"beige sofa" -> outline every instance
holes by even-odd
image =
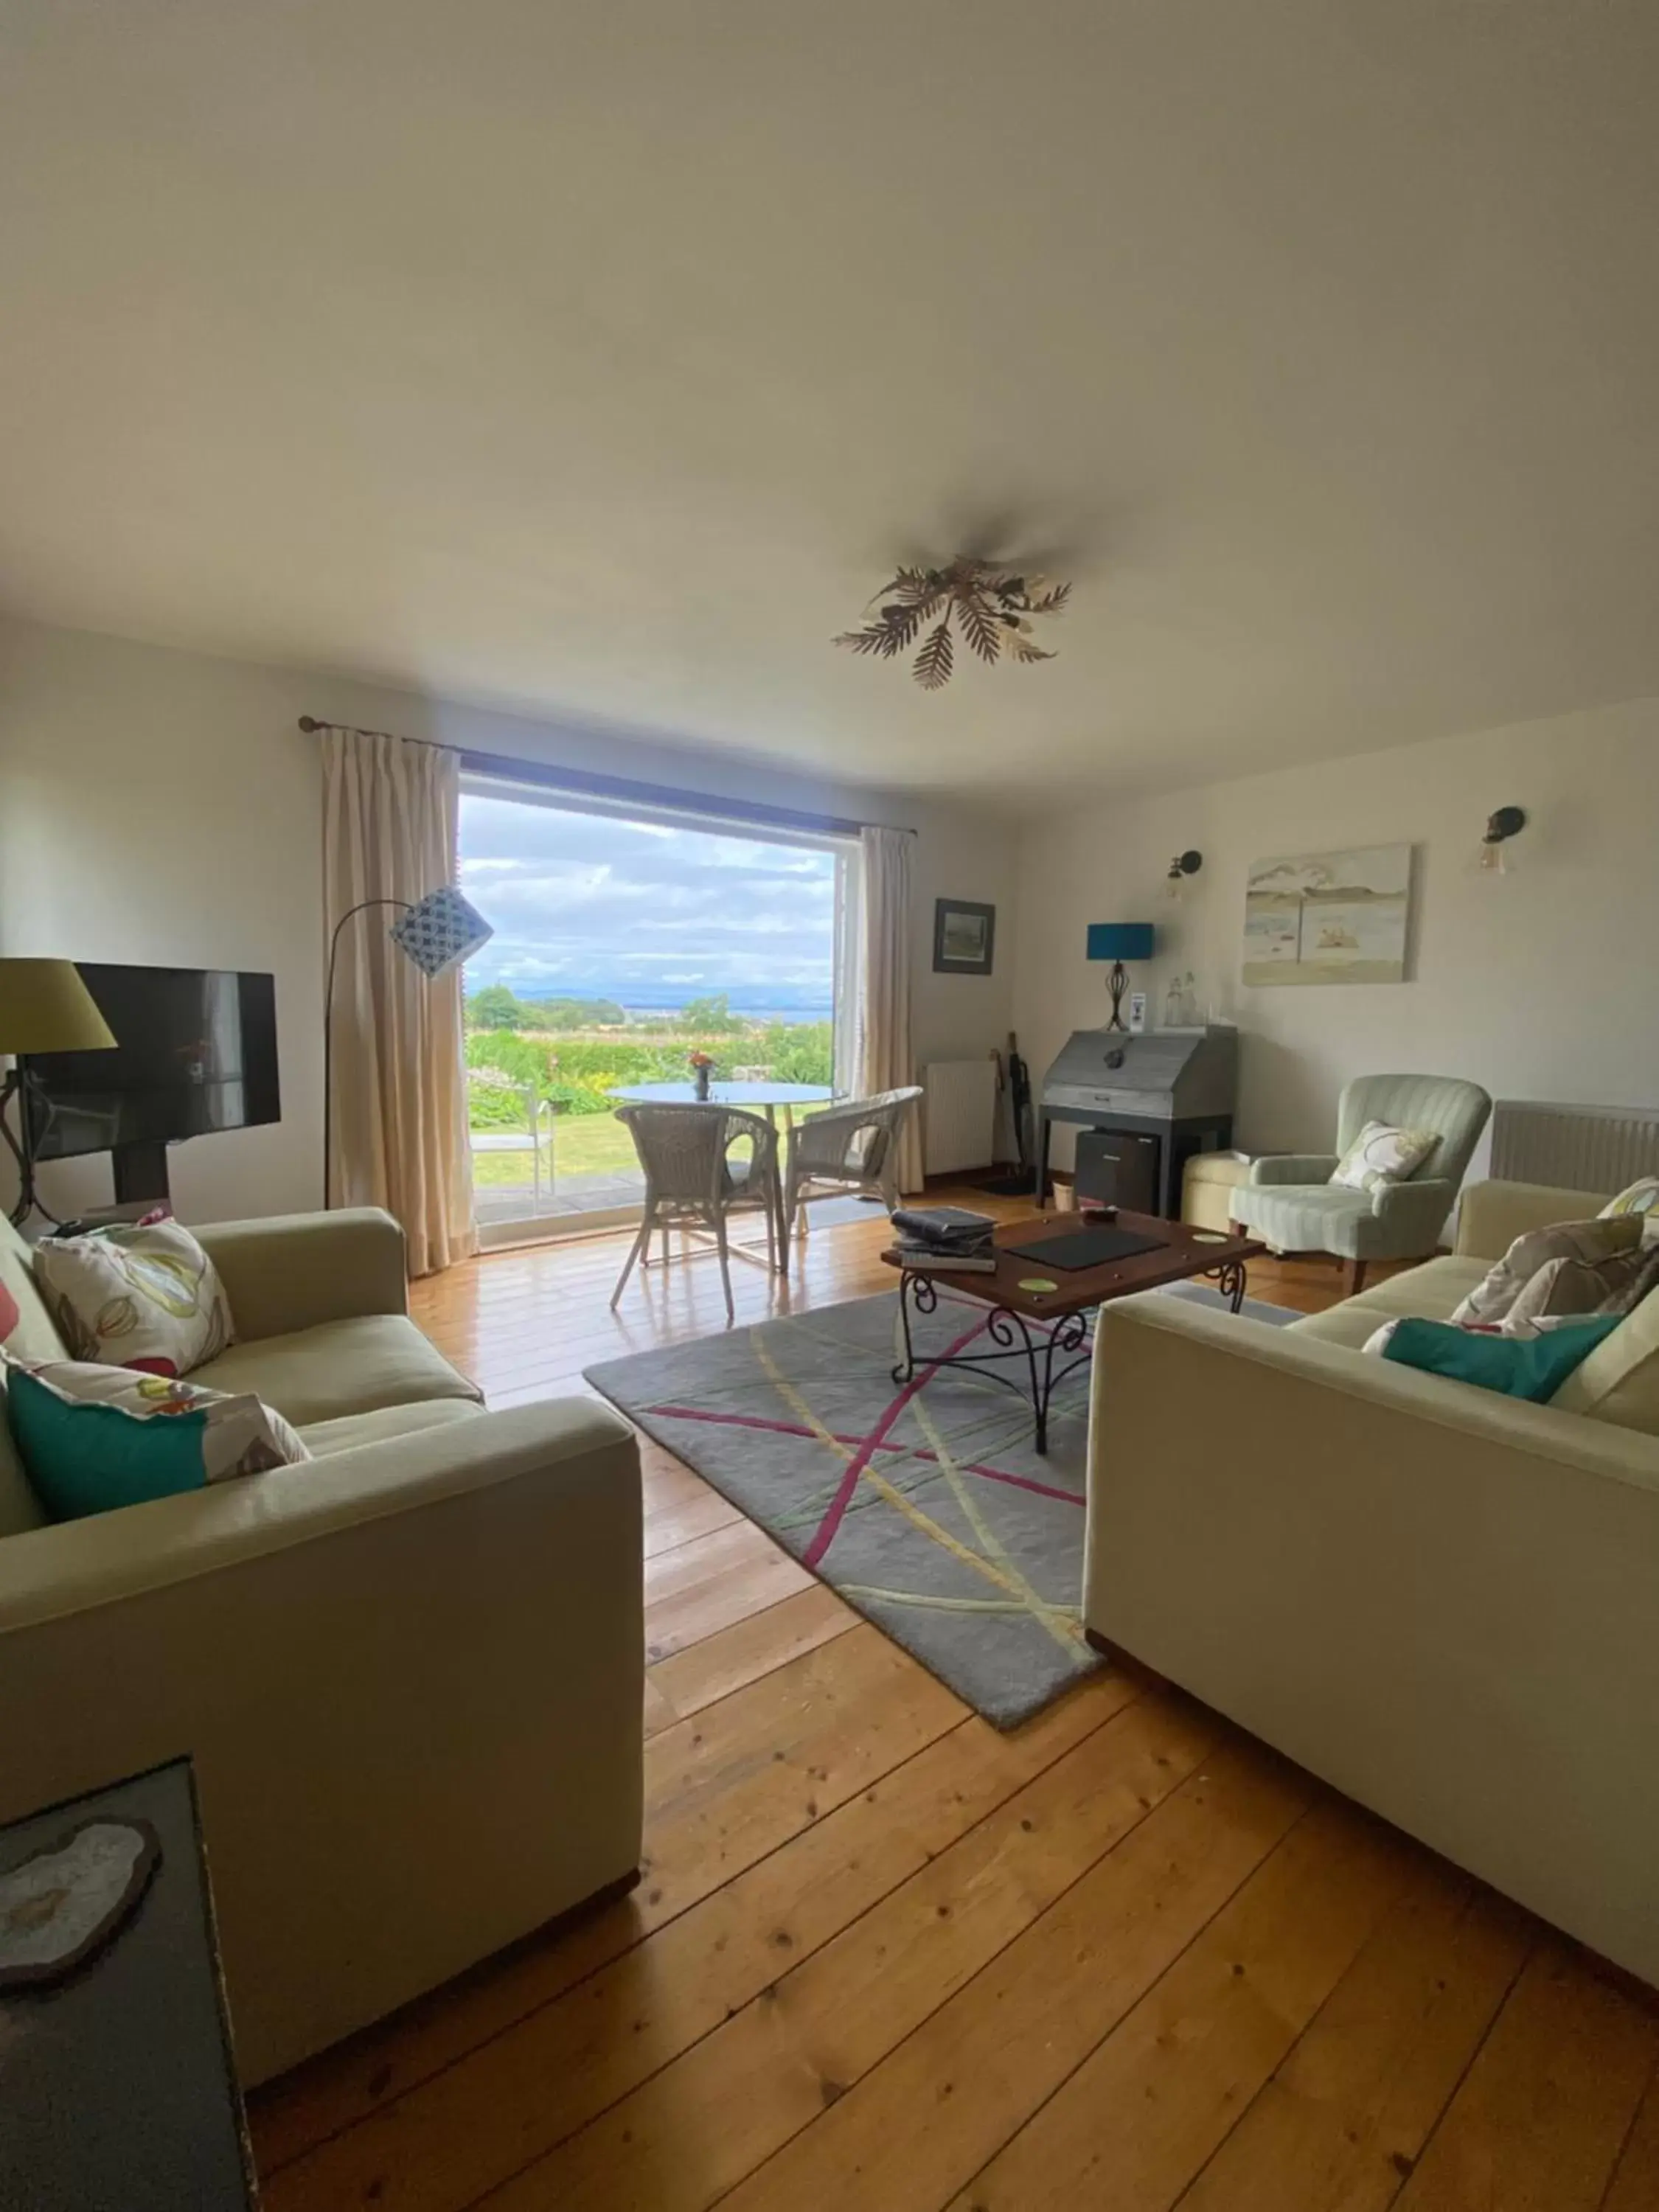
[[[1527,1404],[1358,1353],[1358,1346],[1392,1313],[1443,1318],[1517,1234],[1550,1220],[1588,1218],[1605,1202],[1600,1195],[1487,1182],[1465,1194],[1456,1249],[1322,1315],[1282,1328],[1156,1295],[1104,1308],[1094,1368],[1085,1606],[1090,1632],[1184,1686],[1356,1798],[1652,1984],[1659,1974],[1659,1437],[1608,1418]]]
[[[256,1389],[299,1427],[316,1462],[60,1526],[44,1526],[0,1428],[0,1821],[187,1753],[194,1759],[240,2073],[258,2082],[381,2014],[635,1870],[640,1854],[642,1667],[641,1499],[636,1443],[626,1424],[595,1401],[553,1401],[492,1414],[407,1318],[403,1237],[390,1216],[367,1211],[222,1225],[199,1231],[227,1286],[240,1340],[195,1377],[209,1385]],[[22,1357],[65,1357],[32,1283],[27,1247],[0,1223],[0,1275],[21,1310],[7,1346]]]

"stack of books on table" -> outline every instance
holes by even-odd
[[[998,1265],[993,1235],[995,1224],[992,1218],[965,1209],[947,1206],[933,1208],[904,1208],[895,1212],[890,1218],[897,1233],[895,1248],[905,1266],[944,1271],[990,1273]]]

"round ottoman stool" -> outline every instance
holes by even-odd
[[[1231,1228],[1230,1199],[1232,1189],[1247,1180],[1251,1164],[1251,1156],[1234,1152],[1212,1152],[1194,1155],[1187,1162],[1183,1176],[1182,1218],[1188,1224],[1227,1234]]]

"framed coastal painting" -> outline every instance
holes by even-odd
[[[1402,844],[1330,851],[1260,860],[1249,866],[1247,881],[1243,980],[1249,986],[1401,982],[1405,977],[1411,885],[1411,846]]]
[[[992,972],[994,945],[995,908],[994,905],[940,897],[936,902],[933,966],[935,971],[987,975]]]

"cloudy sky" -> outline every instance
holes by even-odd
[[[676,1006],[703,993],[726,991],[739,1010],[829,1015],[831,1004],[835,861],[830,853],[466,794],[461,799],[461,883],[496,934],[466,969],[469,989],[501,981],[521,995],[574,994],[611,997],[637,1009]]]

